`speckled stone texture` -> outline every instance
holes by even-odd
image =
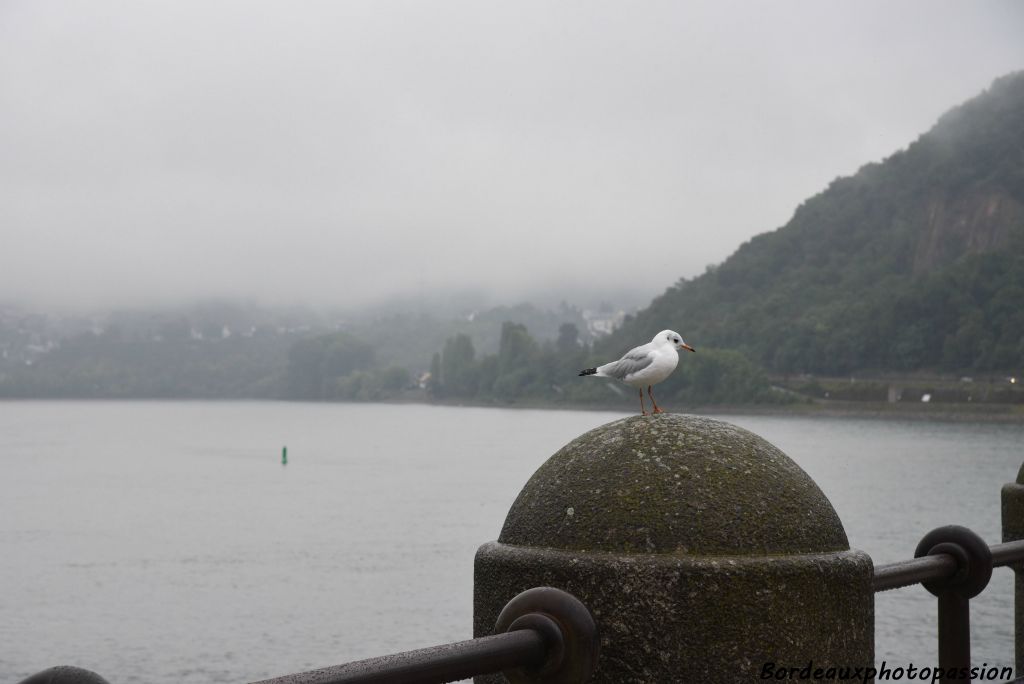
[[[1004,485],[1002,492],[1002,508],[1003,542],[1024,540],[1024,465],[1022,465],[1015,482]],[[1012,566],[1015,573],[1015,623],[1016,673],[1018,677],[1024,675],[1024,566]]]
[[[573,593],[591,609],[600,627],[602,649],[593,681],[621,684],[636,682],[758,682],[766,662],[788,667],[869,666],[873,661],[873,602],[871,561],[865,554],[849,550],[847,538],[835,510],[809,476],[774,446],[750,432],[724,422],[690,416],[663,414],[620,420],[592,430],[565,446],[536,471],[510,510],[498,540],[480,547],[475,562],[474,635],[490,635],[500,609],[517,593],[535,586],[553,586]],[[479,684],[505,682],[502,676],[477,677]]]

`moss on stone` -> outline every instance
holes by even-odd
[[[1016,541],[1024,539],[1024,466],[1022,466],[1015,482],[1005,484],[1002,488],[1001,496],[1002,504],[1002,538],[1004,542]],[[1017,636],[1024,634],[1024,564],[1011,566],[1015,574],[1015,628]],[[1016,649],[1016,667],[1018,674],[1024,672],[1024,646],[1019,643]]]
[[[593,684],[644,684],[652,682],[696,682],[715,684],[758,681],[765,662],[775,662],[781,667],[803,667],[809,659],[819,666],[865,666],[873,663],[873,616],[872,563],[864,553],[855,551],[797,555],[716,557],[660,554],[614,554],[522,547],[491,543],[480,547],[475,560],[474,637],[492,635],[497,617],[504,604],[521,591],[536,586],[552,586],[570,592],[586,604],[596,620],[601,638],[601,651]],[[476,677],[477,684],[507,683],[502,675]]]
[[[849,549],[847,537],[835,510],[811,478],[781,451],[757,435],[729,423],[696,416],[665,414],[656,416],[627,418],[596,428],[567,444],[537,470],[512,506],[498,541],[512,545],[641,554],[751,555],[817,553]]]

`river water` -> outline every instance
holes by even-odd
[[[115,684],[241,682],[471,637],[473,555],[479,544],[496,538],[509,507],[528,477],[550,454],[583,432],[627,413],[521,410],[397,405],[246,402],[0,402],[0,682],[11,682],[56,663],[93,668]],[[844,418],[731,415],[721,418],[751,430],[777,445],[810,474],[835,505],[853,545],[882,563],[910,558],[923,533],[943,524],[965,524],[993,544],[1000,541],[1000,486],[1014,479],[1024,457],[1024,425],[884,421]],[[878,663],[933,665],[936,651],[935,601],[922,587],[913,587],[877,595],[876,650]],[[998,568],[987,591],[971,603],[975,664],[1012,665],[1012,572]],[[281,466],[281,448],[287,444],[289,464]]]

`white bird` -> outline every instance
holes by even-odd
[[[665,380],[677,366],[679,358],[677,350],[684,349],[695,353],[694,348],[687,344],[679,334],[671,330],[663,330],[656,335],[650,343],[633,348],[617,361],[581,371],[578,376],[610,377],[621,381],[639,390],[642,415],[647,415],[644,403],[643,388],[645,384],[653,407],[652,414],[664,412],[657,405],[651,391],[651,386]]]

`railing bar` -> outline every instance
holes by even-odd
[[[954,590],[949,590],[938,596],[938,653],[939,667],[946,673],[970,669],[971,661],[970,655],[971,649],[969,599],[959,594]],[[960,680],[960,678],[943,674],[941,680],[941,684]]]
[[[410,651],[264,680],[254,684],[439,684],[518,667],[539,665],[545,659],[546,647],[540,632],[530,629],[524,629],[455,643]]]
[[[956,558],[949,554],[936,554],[899,562],[878,566],[874,568],[873,585],[874,591],[878,592],[907,586],[934,579],[939,579],[953,574],[957,568]]]
[[[954,557],[948,554],[937,554],[874,567],[873,590],[878,592],[916,584],[925,581],[947,577],[956,571],[957,566]],[[1024,562],[1024,540],[1003,543],[990,546],[992,553],[994,567],[1000,567]]]
[[[993,566],[998,567],[1024,562],[1024,540],[991,545],[991,549],[993,558]]]

